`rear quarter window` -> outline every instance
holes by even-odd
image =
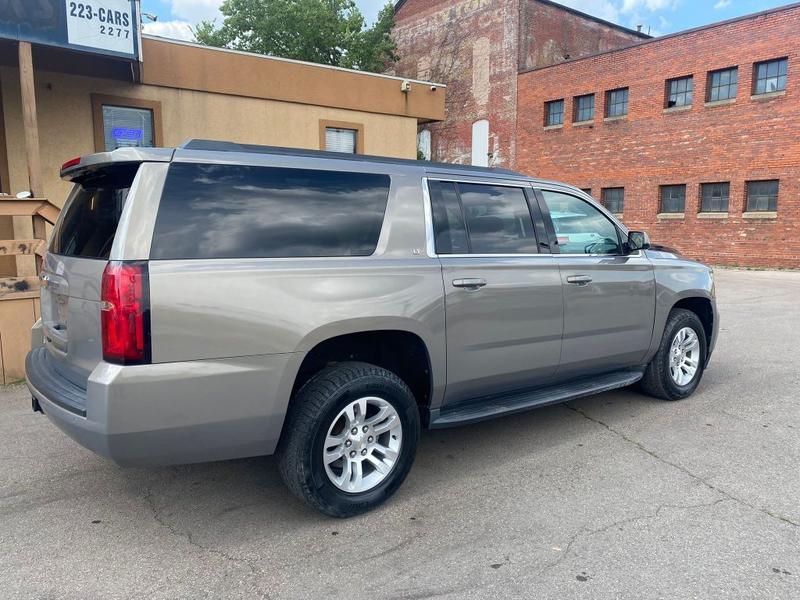
[[[248,166],[175,163],[170,168],[158,210],[151,249],[151,259],[190,259],[367,256],[375,252],[389,195],[390,179],[388,175],[345,172]]]

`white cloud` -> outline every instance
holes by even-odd
[[[726,8],[731,5],[732,1],[733,0],[718,0],[714,5],[714,9],[719,10]]]
[[[144,23],[143,32],[149,34],[164,37],[190,41],[194,40],[194,35],[192,30],[192,26],[189,22],[177,20],[172,21]]]
[[[219,8],[223,0],[169,0],[168,2],[171,6],[171,14],[179,20],[194,23],[204,20],[216,19],[221,22],[222,18]]]
[[[624,0],[621,8],[621,12],[626,13],[634,12],[641,9],[645,9],[652,12],[662,10],[673,10],[677,7],[679,0]]]
[[[620,12],[613,2],[609,0],[556,0],[561,4],[575,9],[605,20],[613,22],[618,22],[620,16]]]

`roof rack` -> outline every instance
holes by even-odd
[[[291,148],[199,139],[191,139],[180,145],[179,149],[198,151],[229,152],[236,152],[258,154],[266,154],[351,161],[414,166],[432,170],[440,170],[500,175],[509,175],[517,177],[526,177],[520,173],[507,169],[471,166],[420,160],[395,158],[305,149]]]

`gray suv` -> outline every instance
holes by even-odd
[[[632,232],[582,191],[567,185],[533,179],[509,171],[195,140],[175,149],[119,149],[66,162],[61,175],[75,184],[51,237],[42,272],[41,319],[35,326],[26,371],[34,406],[79,443],[124,465],[163,465],[275,454],[284,480],[295,494],[330,516],[350,516],[372,508],[391,496],[410,471],[422,427],[439,428],[475,422],[635,384],[652,396],[668,400],[684,399],[696,390],[714,346],[718,325],[712,270],[651,244],[644,233]]]

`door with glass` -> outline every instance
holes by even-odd
[[[552,255],[540,253],[534,222],[539,209],[529,205],[530,189],[520,185],[459,182],[431,180],[429,186],[432,209],[436,253],[441,261],[446,305],[447,347],[447,384],[444,403],[450,405],[475,398],[544,385],[550,381],[559,363],[563,317],[562,289],[557,263]]]

